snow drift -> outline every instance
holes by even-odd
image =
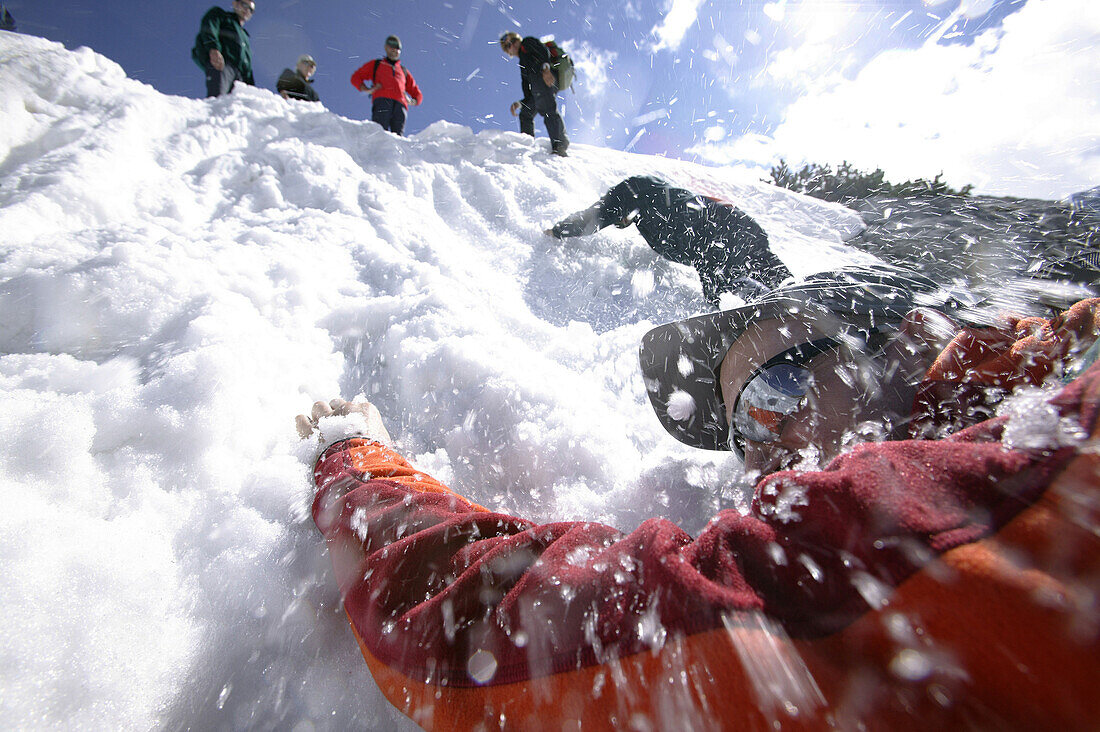
[[[587,518],[631,529],[647,516],[662,515],[697,531],[717,508],[741,506],[746,486],[735,457],[685,448],[666,435],[651,413],[638,370],[636,344],[649,326],[706,308],[693,270],[658,259],[635,233],[615,230],[564,244],[540,234],[550,222],[595,200],[609,185],[645,171],[734,202],[766,227],[775,249],[797,276],[868,258],[841,243],[862,227],[857,214],[758,182],[752,174],[575,145],[568,160],[550,157],[546,140],[440,122],[409,139],[250,87],[213,101],[169,97],[126,77],[118,65],[86,48],[73,51],[40,39],[0,32],[0,432],[0,561],[3,591],[0,642],[0,716],[15,728],[390,728],[409,725],[375,689],[342,613],[319,535],[307,517],[308,483],[292,421],[317,398],[364,394],[378,404],[399,446],[417,464],[480,503],[540,520]]]

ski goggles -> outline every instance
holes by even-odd
[[[773,357],[752,372],[739,391],[732,410],[729,433],[729,448],[744,457],[746,441],[769,443],[778,441],[788,420],[803,406],[807,394],[813,383],[812,371],[805,365],[821,354],[837,349],[839,343],[831,338],[823,338],[793,347]]]

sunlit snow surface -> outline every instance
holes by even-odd
[[[648,516],[663,515],[697,532],[718,507],[743,506],[746,483],[733,456],[688,449],[666,435],[651,412],[638,370],[637,344],[649,326],[706,309],[694,271],[659,259],[633,231],[612,230],[562,243],[540,231],[628,175],[655,171],[685,186],[732,200],[765,226],[778,253],[798,276],[868,258],[842,245],[862,224],[848,210],[761,184],[750,174],[576,145],[567,160],[550,157],[546,140],[437,123],[414,138],[399,139],[375,127],[247,87],[214,102],[163,96],[86,48],[72,52],[40,39],[0,33],[0,493],[0,716],[5,727],[118,729],[169,728],[391,729],[409,725],[375,689],[342,612],[320,536],[308,516],[309,486],[292,419],[319,398],[365,394],[378,404],[399,447],[421,466],[479,503],[541,520],[584,518],[631,529]]]

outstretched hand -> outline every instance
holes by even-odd
[[[367,436],[388,444],[392,442],[389,434],[382,421],[381,415],[374,405],[366,401],[349,402],[336,397],[328,402],[318,401],[314,403],[310,415],[300,414],[295,418],[298,434],[304,439],[309,438],[318,427],[319,420],[323,417],[336,416],[345,416],[353,414],[363,414],[367,427]]]
[[[516,116],[521,105],[521,101],[517,101],[512,103],[510,107],[510,111],[512,116]]]

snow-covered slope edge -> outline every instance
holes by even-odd
[[[3,568],[0,645],[0,716],[12,727],[119,728],[392,728],[402,722],[373,687],[343,619],[318,536],[305,516],[307,473],[297,458],[291,418],[318,397],[365,393],[378,403],[401,447],[426,468],[481,502],[541,519],[586,517],[630,528],[647,515],[664,515],[696,530],[718,506],[738,503],[737,461],[683,448],[666,436],[650,413],[637,371],[636,344],[649,325],[703,308],[693,271],[657,259],[636,235],[616,230],[562,245],[539,234],[545,224],[594,200],[607,186],[632,173],[651,172],[734,201],[761,222],[796,275],[860,258],[840,243],[861,226],[852,212],[759,183],[735,172],[575,145],[567,161],[549,157],[545,141],[441,123],[408,140],[254,88],[212,101],[170,98],[125,77],[119,66],[93,52],[0,32],[0,433],[0,564]]]

